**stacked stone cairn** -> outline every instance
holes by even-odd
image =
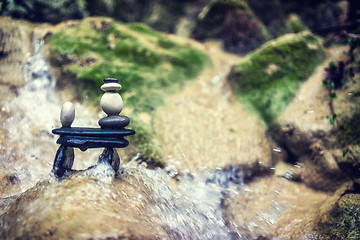
[[[103,110],[108,116],[99,120],[98,124],[104,129],[109,128],[109,129],[114,128],[122,128],[126,126],[130,123],[130,119],[128,117],[119,115],[123,108],[123,101],[120,95],[117,91],[121,90],[121,85],[119,84],[117,79],[111,78],[104,78],[104,84],[100,87],[106,93],[102,96],[100,104]]]
[[[108,116],[101,119],[98,122],[101,128],[87,128],[71,127],[72,124],[75,118],[75,110],[73,104],[69,102],[64,103],[61,111],[60,120],[63,127],[55,129],[51,132],[60,136],[57,142],[60,146],[56,154],[53,167],[53,171],[56,177],[61,177],[68,171],[70,171],[74,161],[74,146],[85,152],[88,148],[105,148],[102,154],[100,155],[98,163],[109,163],[117,174],[120,163],[120,158],[115,148],[124,148],[130,143],[123,137],[135,134],[134,130],[124,128],[131,122],[128,117],[119,115],[123,108],[123,100],[118,92],[121,88],[121,86],[116,78],[104,78],[104,84],[100,87],[106,93],[102,96],[100,104],[103,110]]]

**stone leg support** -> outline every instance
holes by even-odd
[[[112,167],[116,174],[117,173],[120,165],[120,158],[116,150],[117,149],[111,148],[105,148],[103,152],[99,157],[99,159],[98,163],[101,163],[106,162],[112,166]]]
[[[74,157],[74,149],[71,147],[67,147],[61,144],[56,154],[53,166],[53,170],[52,170],[57,177],[62,177],[66,170],[71,170],[72,165],[73,167]]]

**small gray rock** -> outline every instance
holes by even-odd
[[[108,92],[115,92],[121,89],[121,85],[117,83],[105,83],[107,84],[103,84],[101,87],[101,90]]]
[[[115,92],[106,92],[102,97],[100,103],[101,106],[104,112],[109,116],[116,116],[122,111],[123,107],[123,101],[120,95],[121,94],[119,94]]]
[[[70,102],[65,102],[62,107],[60,116],[60,120],[62,125],[62,127],[70,127],[74,120],[75,116],[75,109],[72,103]]]
[[[104,83],[118,83],[118,79],[114,78],[104,78],[103,82],[104,80]]]
[[[98,123],[101,127],[102,128],[122,128],[126,126],[130,123],[130,119],[129,118],[125,116],[121,116],[117,115],[118,116],[110,116],[100,119]]]

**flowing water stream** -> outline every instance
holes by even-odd
[[[234,237],[239,240],[239,233],[233,232],[226,226],[226,222],[223,218],[222,205],[222,200],[227,196],[231,194],[238,194],[242,186],[242,174],[231,168],[226,171],[217,170],[217,171],[210,170],[192,174],[181,176],[177,178],[178,184],[174,189],[171,188],[172,180],[168,169],[160,169],[150,170],[132,161],[124,166],[124,172],[134,174],[136,171],[136,178],[140,178],[153,190],[151,198],[155,203],[152,207],[152,211],[160,217],[164,224],[175,233],[175,239],[230,239]]]
[[[52,159],[57,148],[55,136],[51,132],[53,128],[60,126],[59,117],[60,109],[62,104],[55,91],[56,82],[51,73],[50,68],[44,57],[44,41],[34,37],[33,42],[33,54],[29,54],[27,64],[24,69],[25,86],[18,89],[18,97],[3,103],[1,111],[9,116],[1,126],[7,133],[7,141],[6,145],[2,147],[5,154],[1,155],[1,163],[6,170],[14,174],[21,187],[20,192],[24,191],[35,184],[38,180],[49,172],[52,166]],[[76,125],[92,125],[96,124],[96,120],[91,115],[87,109],[80,104],[76,104],[77,111]],[[17,192],[9,192],[6,196],[9,196]],[[36,37],[36,30],[34,33]]]

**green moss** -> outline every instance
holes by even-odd
[[[160,38],[162,37],[162,34],[157,31],[150,28],[144,24],[140,23],[131,23],[126,26],[129,28],[129,29],[142,34],[146,34],[152,36],[154,36]]]
[[[289,21],[286,25],[286,26],[288,30],[288,32],[290,32],[299,33],[299,32],[307,30],[307,27],[300,22],[298,21]]]
[[[347,194],[340,199],[333,208],[328,214],[322,217],[318,224],[318,230],[322,236],[326,239],[360,239],[360,194]]]
[[[167,38],[164,34],[159,33],[142,24],[120,24],[108,18],[88,18],[69,28],[61,30],[52,36],[49,43],[51,55],[54,62],[60,63],[63,71],[75,76],[74,86],[79,97],[97,105],[103,93],[99,88],[102,84],[103,78],[108,77],[118,78],[122,86],[121,93],[124,99],[125,108],[130,109],[132,126],[137,132],[134,138],[139,150],[150,157],[158,157],[158,152],[153,149],[152,138],[153,134],[150,126],[144,127],[138,116],[141,113],[151,114],[158,107],[164,104],[166,97],[181,88],[187,81],[196,77],[205,65],[209,63],[208,57],[201,51],[186,45],[180,44]]]
[[[158,45],[163,48],[168,49],[175,47],[176,47],[177,44],[174,42],[164,37],[160,37],[158,40]]]
[[[239,64],[233,67],[230,77],[235,91],[239,99],[244,102],[252,109],[257,112],[266,123],[272,123],[280,113],[293,98],[302,81],[306,80],[313,72],[317,65],[322,62],[323,56],[323,50],[320,44],[320,39],[312,35],[308,32],[303,32],[298,34],[289,34],[268,43],[264,44],[261,48],[250,54]]]
[[[131,143],[136,146],[137,146],[137,151],[139,151],[142,155],[152,159],[153,161],[158,162],[161,157],[161,155],[159,151],[158,152],[158,147],[154,138],[154,134],[150,127],[146,125],[143,121],[141,121],[138,117],[132,116],[133,117],[129,126],[129,128],[134,129],[136,129],[136,134],[131,138],[132,142]]]

